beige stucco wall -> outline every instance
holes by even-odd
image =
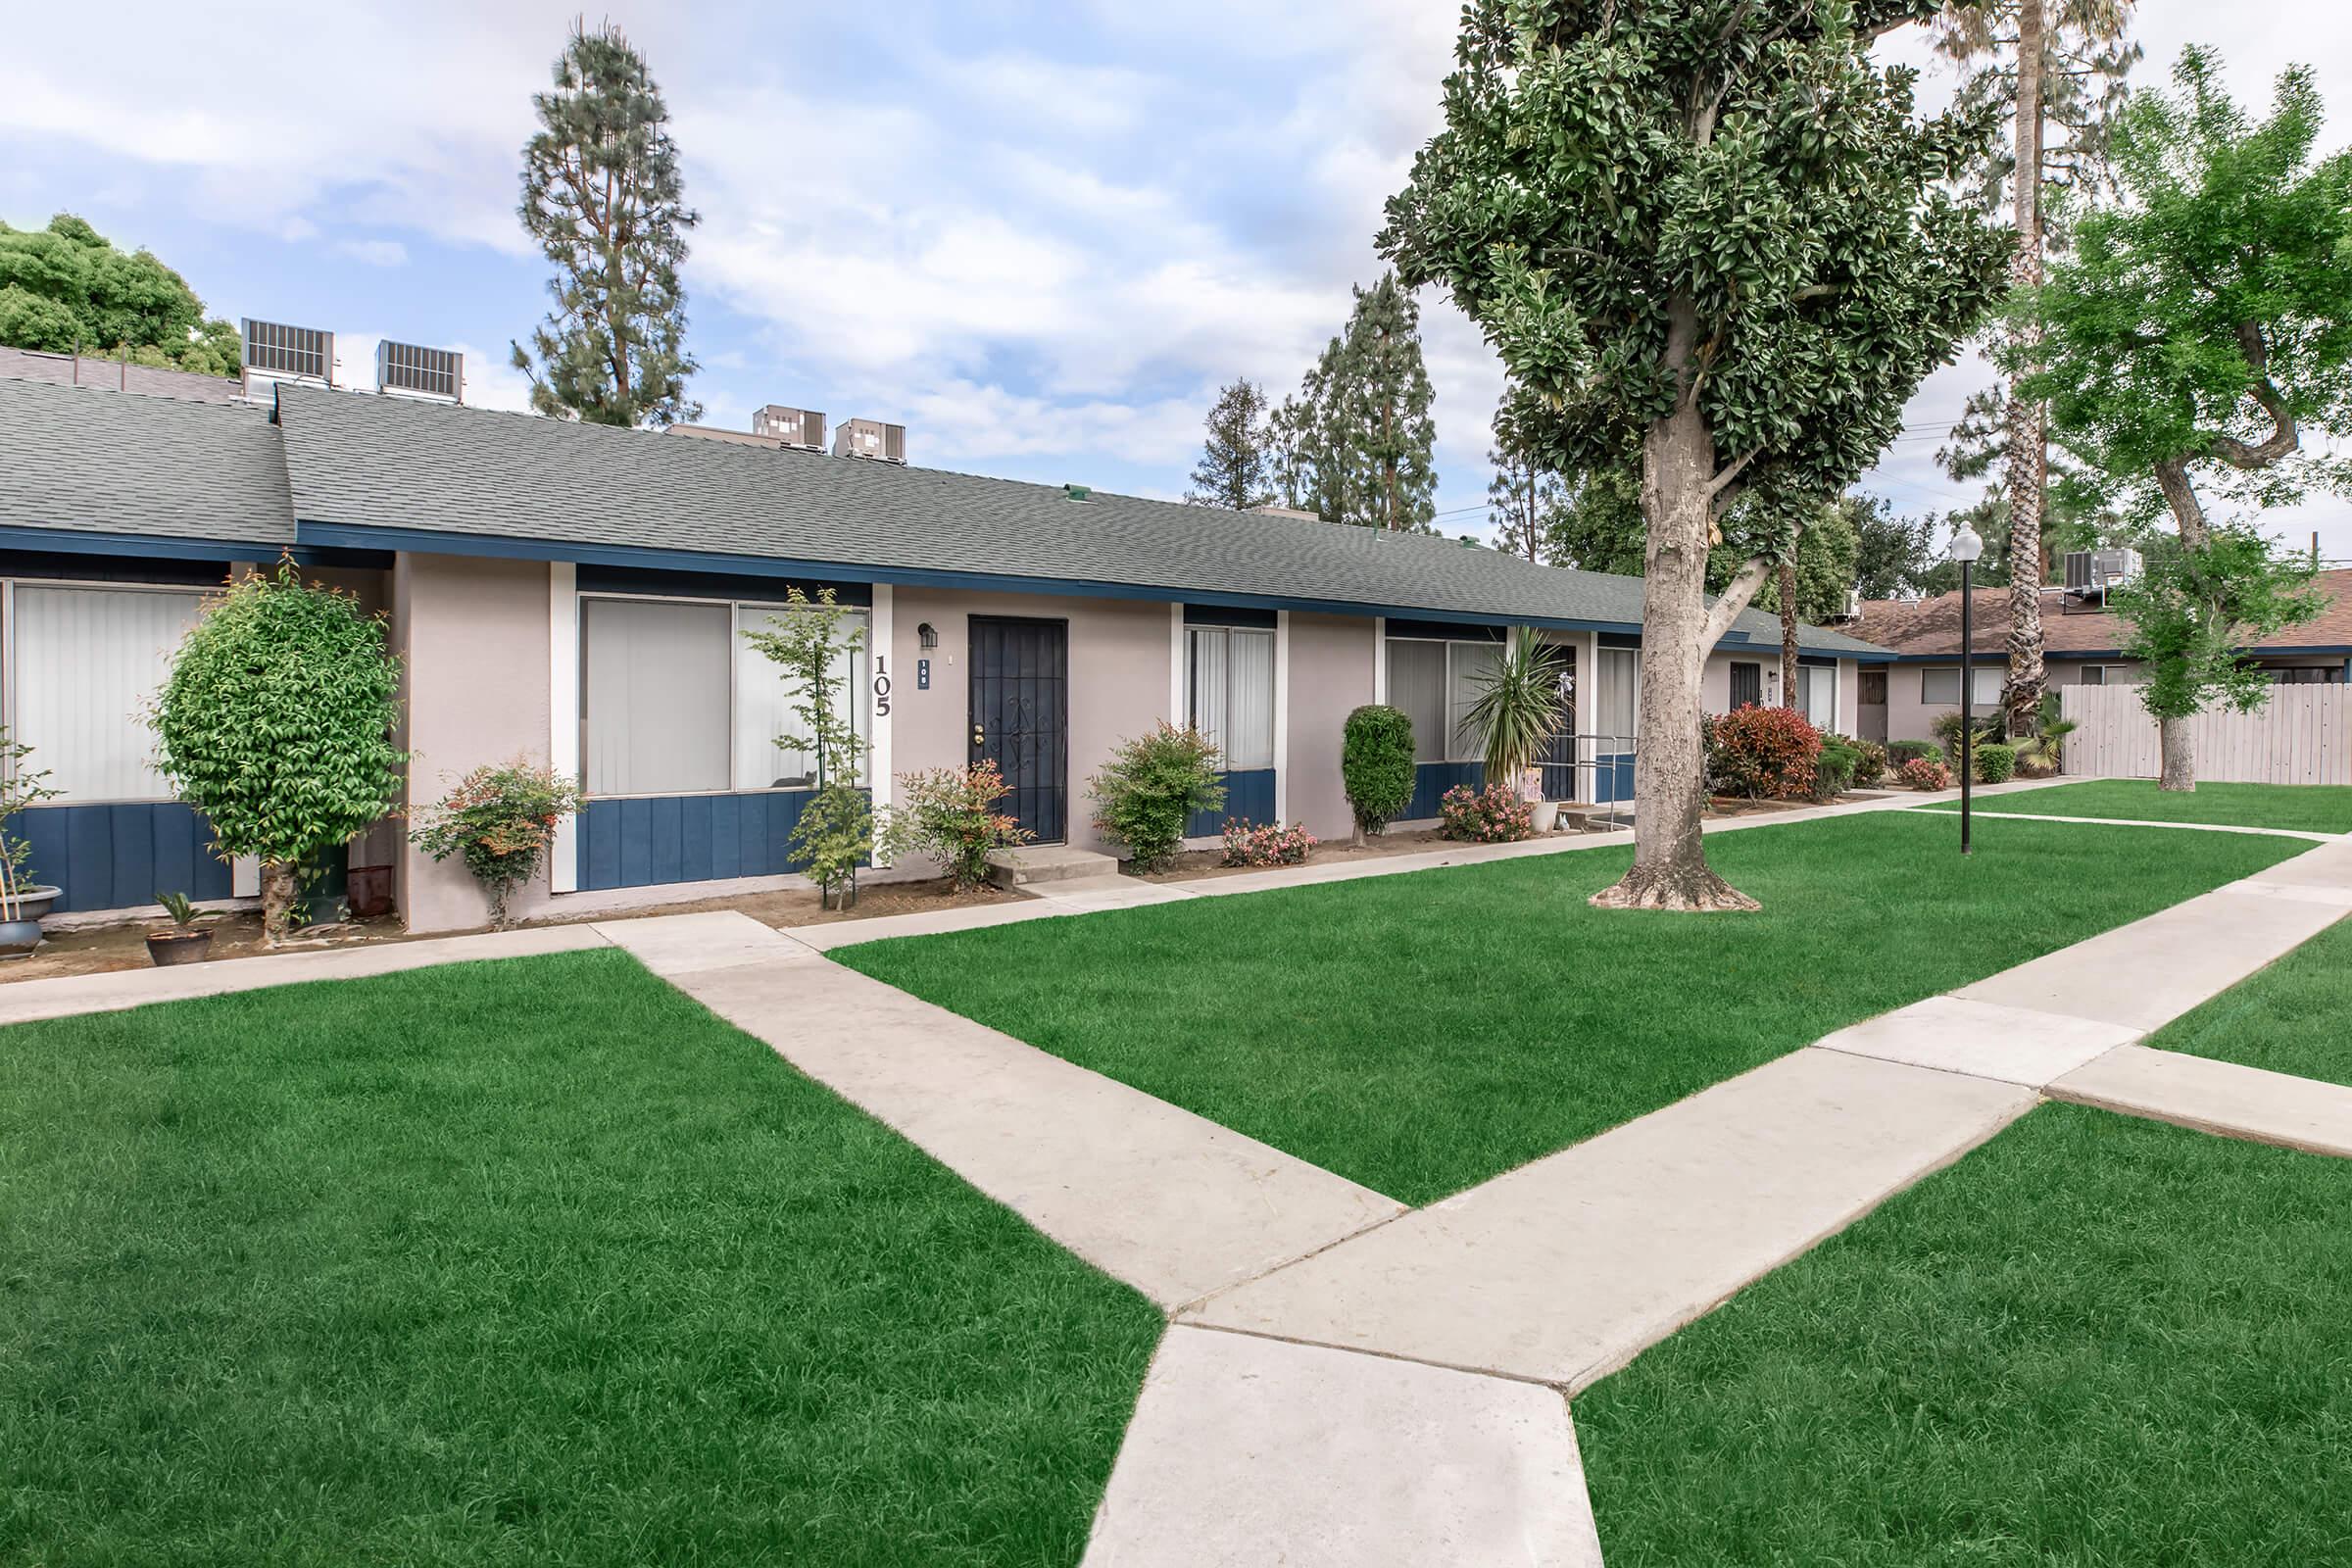
[[[902,588],[895,589],[892,623],[892,767],[895,773],[966,765],[969,750],[969,618],[975,614],[1067,620],[1069,628],[1069,842],[1081,848],[1105,849],[1094,827],[1085,783],[1119,741],[1142,733],[1169,714],[1174,662],[1170,607],[1164,603]],[[919,648],[918,629],[926,621],[936,629],[940,646],[926,654]],[[931,660],[930,689],[916,687],[917,660]]]
[[[1353,826],[1341,768],[1345,721],[1349,711],[1374,700],[1377,649],[1372,618],[1295,612],[1288,617],[1289,685],[1287,742],[1282,782],[1289,820],[1302,823],[1319,839],[1349,837]]]
[[[402,553],[394,568],[393,638],[404,661],[404,694],[408,727],[408,799],[413,806],[437,800],[456,778],[474,766],[521,758],[545,765],[551,741],[549,675],[549,568],[545,564]],[[410,930],[464,929],[487,922],[487,906],[478,885],[457,860],[437,863],[403,842],[397,862],[396,895]],[[545,911],[550,895],[545,875],[509,901],[516,918]]]

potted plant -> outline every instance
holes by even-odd
[[[61,886],[28,882],[25,864],[30,853],[30,845],[9,831],[9,824],[20,810],[60,794],[44,785],[49,773],[25,766],[32,748],[17,742],[5,727],[0,725],[0,958],[30,955],[42,939],[40,920],[63,895]]]
[[[164,909],[171,923],[150,928],[144,939],[152,962],[159,967],[202,961],[209,956],[214,932],[200,927],[200,922],[214,917],[216,912],[197,908],[183,892],[157,892],[156,901]]]
[[[1521,627],[1515,631],[1494,670],[1476,678],[1482,692],[1467,714],[1472,729],[1482,738],[1489,786],[1507,788],[1533,807],[1533,827],[1539,834],[1555,828],[1559,803],[1545,800],[1538,760],[1561,731],[1566,716],[1562,688],[1563,659],[1558,648],[1543,639],[1535,628]]]

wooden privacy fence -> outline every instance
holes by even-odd
[[[2352,686],[2312,684],[2276,686],[2264,707],[2250,713],[2208,711],[2189,720],[2199,780],[2300,784],[2352,784]],[[2156,777],[2162,769],[2158,726],[2141,705],[2137,686],[2061,686],[2062,712],[2082,727],[2066,738],[2062,771],[2072,777]]]

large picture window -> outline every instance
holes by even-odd
[[[1263,629],[1217,626],[1188,627],[1188,722],[1217,742],[1229,770],[1245,771],[1274,766],[1274,633]]]
[[[1484,691],[1482,677],[1494,669],[1502,654],[1501,644],[1491,641],[1447,641],[1398,638],[1388,641],[1389,704],[1404,712],[1412,723],[1417,763],[1478,760],[1483,752],[1468,720],[1469,711]]]
[[[203,595],[199,592],[20,584],[14,589],[13,668],[8,671],[10,702],[7,717],[14,738],[34,749],[28,766],[49,771],[48,785],[70,803],[162,801],[172,797],[172,787],[154,763],[154,737],[145,720],[146,707],[168,677],[173,654],[185,633],[200,616]]]
[[[595,796],[664,795],[814,787],[814,758],[777,747],[777,738],[806,729],[792,710],[797,693],[782,671],[740,635],[794,612],[781,605],[586,596],[582,601],[582,737],[586,793]],[[866,734],[866,650],[840,655],[841,693],[861,738]],[[865,624],[863,612],[845,615],[845,626]]]
[[[1921,702],[1927,706],[1958,706],[1961,700],[1961,670],[1956,666],[1927,666],[1922,671]],[[2005,664],[1997,663],[1973,665],[1973,701],[1979,708],[1998,705],[2005,676]]]
[[[1836,726],[1838,670],[1833,666],[1800,664],[1797,670],[1798,707],[1808,721],[1823,730],[1834,730]]]

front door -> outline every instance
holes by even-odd
[[[1761,706],[1762,700],[1761,664],[1750,662],[1736,662],[1730,664],[1730,707],[1735,710],[1743,707]]]
[[[969,760],[995,762],[1010,791],[1002,807],[1041,843],[1059,843],[1067,838],[1067,623],[1063,621],[972,616],[969,621]]]
[[[1888,734],[1887,672],[1882,668],[1865,668],[1858,673],[1858,738],[1885,743]]]
[[[1631,803],[1635,794],[1635,755],[1638,727],[1640,656],[1637,650],[1603,647],[1597,654],[1594,747],[1596,769],[1594,804]]]

